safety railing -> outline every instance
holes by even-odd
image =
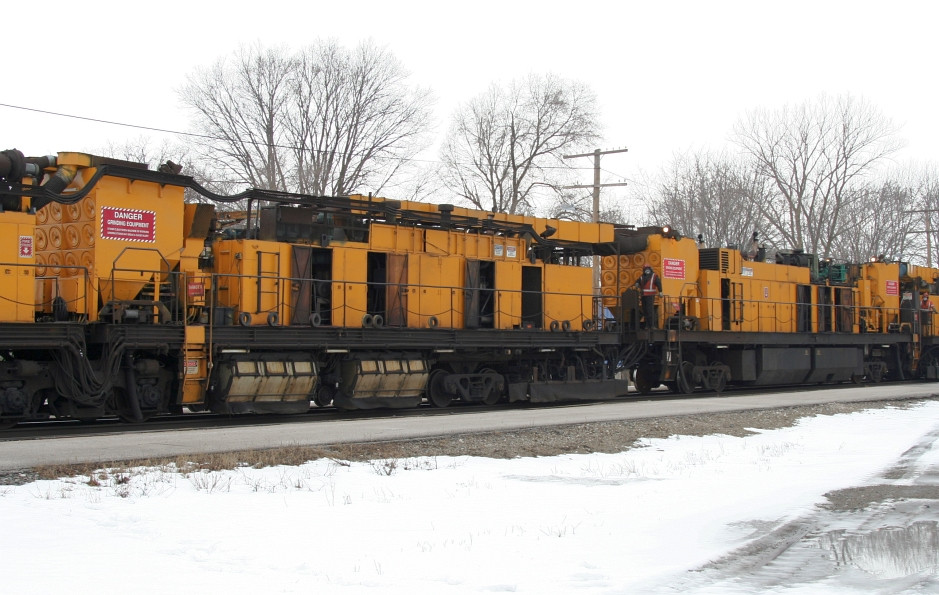
[[[0,284],[0,322],[19,322],[83,320],[87,314],[90,273],[88,267],[82,265],[54,264],[33,264],[0,262],[0,266],[10,271],[9,283]],[[33,281],[32,285],[23,285],[22,277],[27,277]],[[24,271],[32,272],[32,275],[22,275]]]
[[[124,303],[124,313],[135,309],[147,312],[148,319],[158,323],[225,324],[270,324],[275,326],[408,327],[539,329],[550,331],[609,331],[640,326],[643,316],[641,299],[622,301],[622,296],[600,296],[595,294],[429,284],[421,285],[276,276],[262,271],[252,275],[168,271],[168,265],[161,255],[161,268],[150,270],[133,267],[113,267],[99,289],[108,316],[107,303]],[[680,296],[664,295],[656,298],[655,327],[719,331],[785,333],[813,332],[850,333],[891,333],[910,332],[939,337],[937,312],[908,307],[894,308],[852,304],[826,304],[731,298],[706,298],[687,293]],[[90,313],[91,271],[86,266],[56,265],[60,274],[35,276],[35,300],[26,303],[13,287],[0,288],[0,302],[32,308],[37,319],[84,320]],[[0,263],[3,267],[33,267],[34,272],[51,265]],[[28,315],[4,315],[9,320],[28,321]]]
[[[521,328],[554,331],[612,330],[616,327],[615,308],[602,308],[600,295],[575,292],[547,292],[530,290],[456,286],[443,284],[410,284],[266,276],[260,279],[255,275],[216,273],[211,275],[211,297],[206,307],[215,312],[208,317],[217,324],[314,326],[432,328]]]
[[[909,308],[891,308],[852,304],[827,304],[734,298],[706,298],[693,295],[672,296],[664,295],[657,302],[657,324],[659,328],[678,325],[687,329],[719,331],[784,333],[812,332],[857,333],[920,332],[933,335],[937,331],[935,313]]]

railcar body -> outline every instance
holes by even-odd
[[[0,259],[4,281],[0,288],[0,420],[7,423],[49,416],[88,418],[114,414],[131,421],[164,412],[209,409],[220,412],[302,412],[312,403],[350,408],[412,406],[426,400],[440,407],[457,400],[491,403],[500,399],[544,401],[625,395],[628,381],[614,377],[616,363],[624,360],[618,331],[602,323],[593,289],[591,259],[613,240],[613,226],[486,213],[444,205],[402,202],[367,196],[315,197],[254,190],[232,198],[212,195],[186,176],[78,153],[31,159],[7,150],[0,161]],[[230,213],[220,207],[237,199],[248,202],[248,211]],[[186,190],[204,194],[216,202],[185,203]]]
[[[601,291],[606,307],[619,307],[615,315],[624,328],[623,342],[647,345],[641,356],[629,363],[637,389],[644,394],[663,383],[675,392],[689,393],[700,387],[721,391],[728,384],[757,386],[826,383],[849,381],[937,377],[937,330],[934,318],[939,270],[902,263],[873,262],[861,264],[832,263],[798,251],[779,252],[773,262],[749,259],[737,248],[700,248],[694,240],[655,227],[637,230],[617,229],[618,258],[604,258]],[[647,263],[662,278],[663,294],[656,305],[656,319],[650,330],[640,325],[639,296],[633,285]]]

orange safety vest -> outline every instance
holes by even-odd
[[[643,295],[648,296],[654,296],[659,292],[655,286],[656,275],[653,273],[649,278],[648,282],[642,286]]]

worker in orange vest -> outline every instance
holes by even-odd
[[[930,299],[928,292],[923,292],[921,298],[921,303],[920,308],[922,312],[921,316],[923,325],[928,329],[931,329],[932,321],[932,315],[936,310]],[[931,334],[931,332],[927,332],[927,334]]]
[[[662,294],[662,287],[660,279],[653,271],[654,270],[648,265],[644,267],[642,274],[635,285],[640,290],[643,314],[643,328],[657,328],[657,320],[655,314],[655,296]]]

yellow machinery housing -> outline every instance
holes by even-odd
[[[629,296],[645,265],[651,266],[662,282],[663,296],[657,304],[657,328],[668,328],[681,320],[685,327],[698,330],[755,333],[775,333],[858,332],[864,319],[869,319],[868,328],[879,328],[886,311],[898,308],[898,297],[890,298],[877,288],[886,287],[888,277],[898,286],[898,265],[883,265],[868,272],[869,281],[856,282],[845,277],[842,282],[813,281],[809,258],[799,253],[788,257],[796,264],[770,263],[745,259],[739,250],[728,248],[700,249],[694,240],[673,234],[650,233],[639,243],[636,251],[603,258],[601,288],[607,308],[618,304],[622,294],[625,308],[620,316],[627,325],[636,326],[638,298]]]
[[[51,312],[53,300],[58,297],[63,299],[69,311],[91,321],[97,321],[101,305],[117,300],[159,299],[161,290],[175,292],[176,288],[166,286],[179,262],[183,248],[184,187],[103,175],[84,197],[71,204],[50,203],[38,209],[36,215],[36,247],[37,301],[45,312]],[[78,153],[59,153],[56,168],[73,167],[78,172],[63,194],[77,193],[94,177],[102,162],[98,158]]]
[[[0,285],[3,289],[0,299],[0,322],[33,322],[35,318],[34,296],[36,291],[35,280],[36,248],[34,239],[35,217],[26,213],[9,211],[0,213]]]
[[[297,207],[282,207],[267,215],[262,212],[259,239],[220,240],[214,246],[218,306],[232,310],[233,319],[243,325],[311,324],[345,327],[396,326],[414,328],[511,328],[580,329],[594,318],[591,259],[560,263],[533,257],[534,242],[529,238],[373,222],[355,232],[290,237],[285,223],[312,216]],[[517,217],[515,223],[528,223],[543,231],[550,226],[560,229],[551,240],[582,243],[612,237],[612,226]],[[437,206],[408,202],[406,206],[433,213]],[[452,209],[454,215],[472,211]],[[383,199],[371,198],[372,203],[382,203]]]
[[[603,256],[601,282],[604,304],[637,340],[645,340],[650,349],[638,355],[633,374],[640,392],[647,392],[662,382],[677,392],[691,392],[697,386],[719,390],[729,382],[763,385],[845,381],[869,378],[876,382],[890,375],[901,378],[916,374],[939,378],[939,350],[935,314],[939,283],[939,270],[902,263],[871,262],[860,265],[834,262],[795,250],[778,251],[772,264],[759,254],[753,261],[734,248],[699,248],[695,242],[663,228],[645,228],[638,230],[616,229],[618,254]],[[662,282],[662,297],[658,299],[654,330],[640,329],[639,289],[635,285],[643,266],[651,266]]]

